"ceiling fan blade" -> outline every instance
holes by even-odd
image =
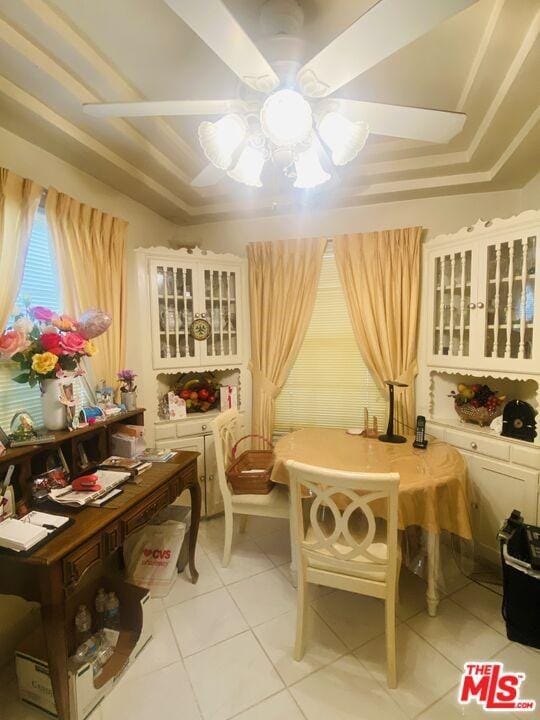
[[[279,78],[253,42],[221,0],[164,0],[167,4],[221,59],[243,82],[256,91],[267,93],[279,85]]]
[[[91,103],[83,104],[83,111],[87,114],[98,117],[136,117],[159,116],[204,115],[225,114],[236,111],[239,105],[237,100],[167,100],[163,101],[120,102],[106,103]]]
[[[333,99],[328,102],[329,109],[335,109],[353,121],[364,120],[369,126],[370,133],[386,135],[403,138],[442,143],[446,143],[461,131],[467,116],[462,113],[443,111],[413,107],[401,106],[343,99]]]
[[[477,0],[406,0],[380,0],[376,4],[300,69],[297,79],[303,93],[312,97],[325,97],[350,81],[382,60],[427,32],[452,15],[477,2]]]
[[[192,187],[203,187],[215,185],[226,176],[225,171],[209,163],[190,183]]]

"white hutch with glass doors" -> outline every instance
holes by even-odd
[[[417,383],[417,412],[426,416],[428,432],[458,447],[466,459],[470,486],[470,510],[477,553],[499,563],[496,535],[501,522],[515,508],[521,510],[527,523],[540,524],[540,414],[537,418],[537,436],[534,443],[501,436],[491,429],[459,420],[449,394],[459,384],[485,383],[507,398],[525,400],[538,411],[540,403],[540,289],[538,274],[540,266],[540,211],[527,211],[512,218],[481,221],[454,234],[440,236],[426,242],[423,251],[423,283],[419,364],[421,368]]]
[[[137,249],[138,289],[138,304],[137,315],[140,320],[140,338],[148,338],[147,347],[140,354],[142,365],[138,386],[139,404],[147,408],[146,443],[161,448],[195,451],[199,453],[198,466],[202,492],[203,515],[213,515],[223,510],[218,481],[214,444],[209,422],[219,413],[219,409],[189,413],[185,419],[170,420],[166,395],[184,378],[196,373],[211,373],[219,384],[235,386],[239,408],[246,428],[250,427],[251,405],[251,377],[247,367],[250,349],[247,277],[247,263],[245,259],[228,254],[217,254],[194,248],[171,249],[160,247]],[[193,324],[196,320],[208,321],[204,339],[196,339]]]

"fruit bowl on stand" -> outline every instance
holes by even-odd
[[[213,376],[209,374],[190,374],[184,376],[174,389],[175,394],[185,400],[187,413],[206,412],[216,408],[219,403],[219,385]]]
[[[460,384],[458,387],[458,392],[453,391],[450,395],[454,400],[455,411],[463,422],[473,422],[482,426],[489,425],[493,420],[501,415],[503,411],[506,398],[504,396],[498,397],[498,391],[493,391],[486,385],[475,384],[471,385]]]

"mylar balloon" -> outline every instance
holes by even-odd
[[[77,330],[81,336],[87,339],[92,339],[102,334],[108,329],[111,324],[112,320],[111,316],[107,313],[98,309],[89,309],[81,316],[77,323]]]

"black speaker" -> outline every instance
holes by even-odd
[[[507,403],[503,412],[503,428],[500,435],[527,441],[532,443],[537,435],[536,430],[535,410],[529,403],[518,400],[514,400]]]

